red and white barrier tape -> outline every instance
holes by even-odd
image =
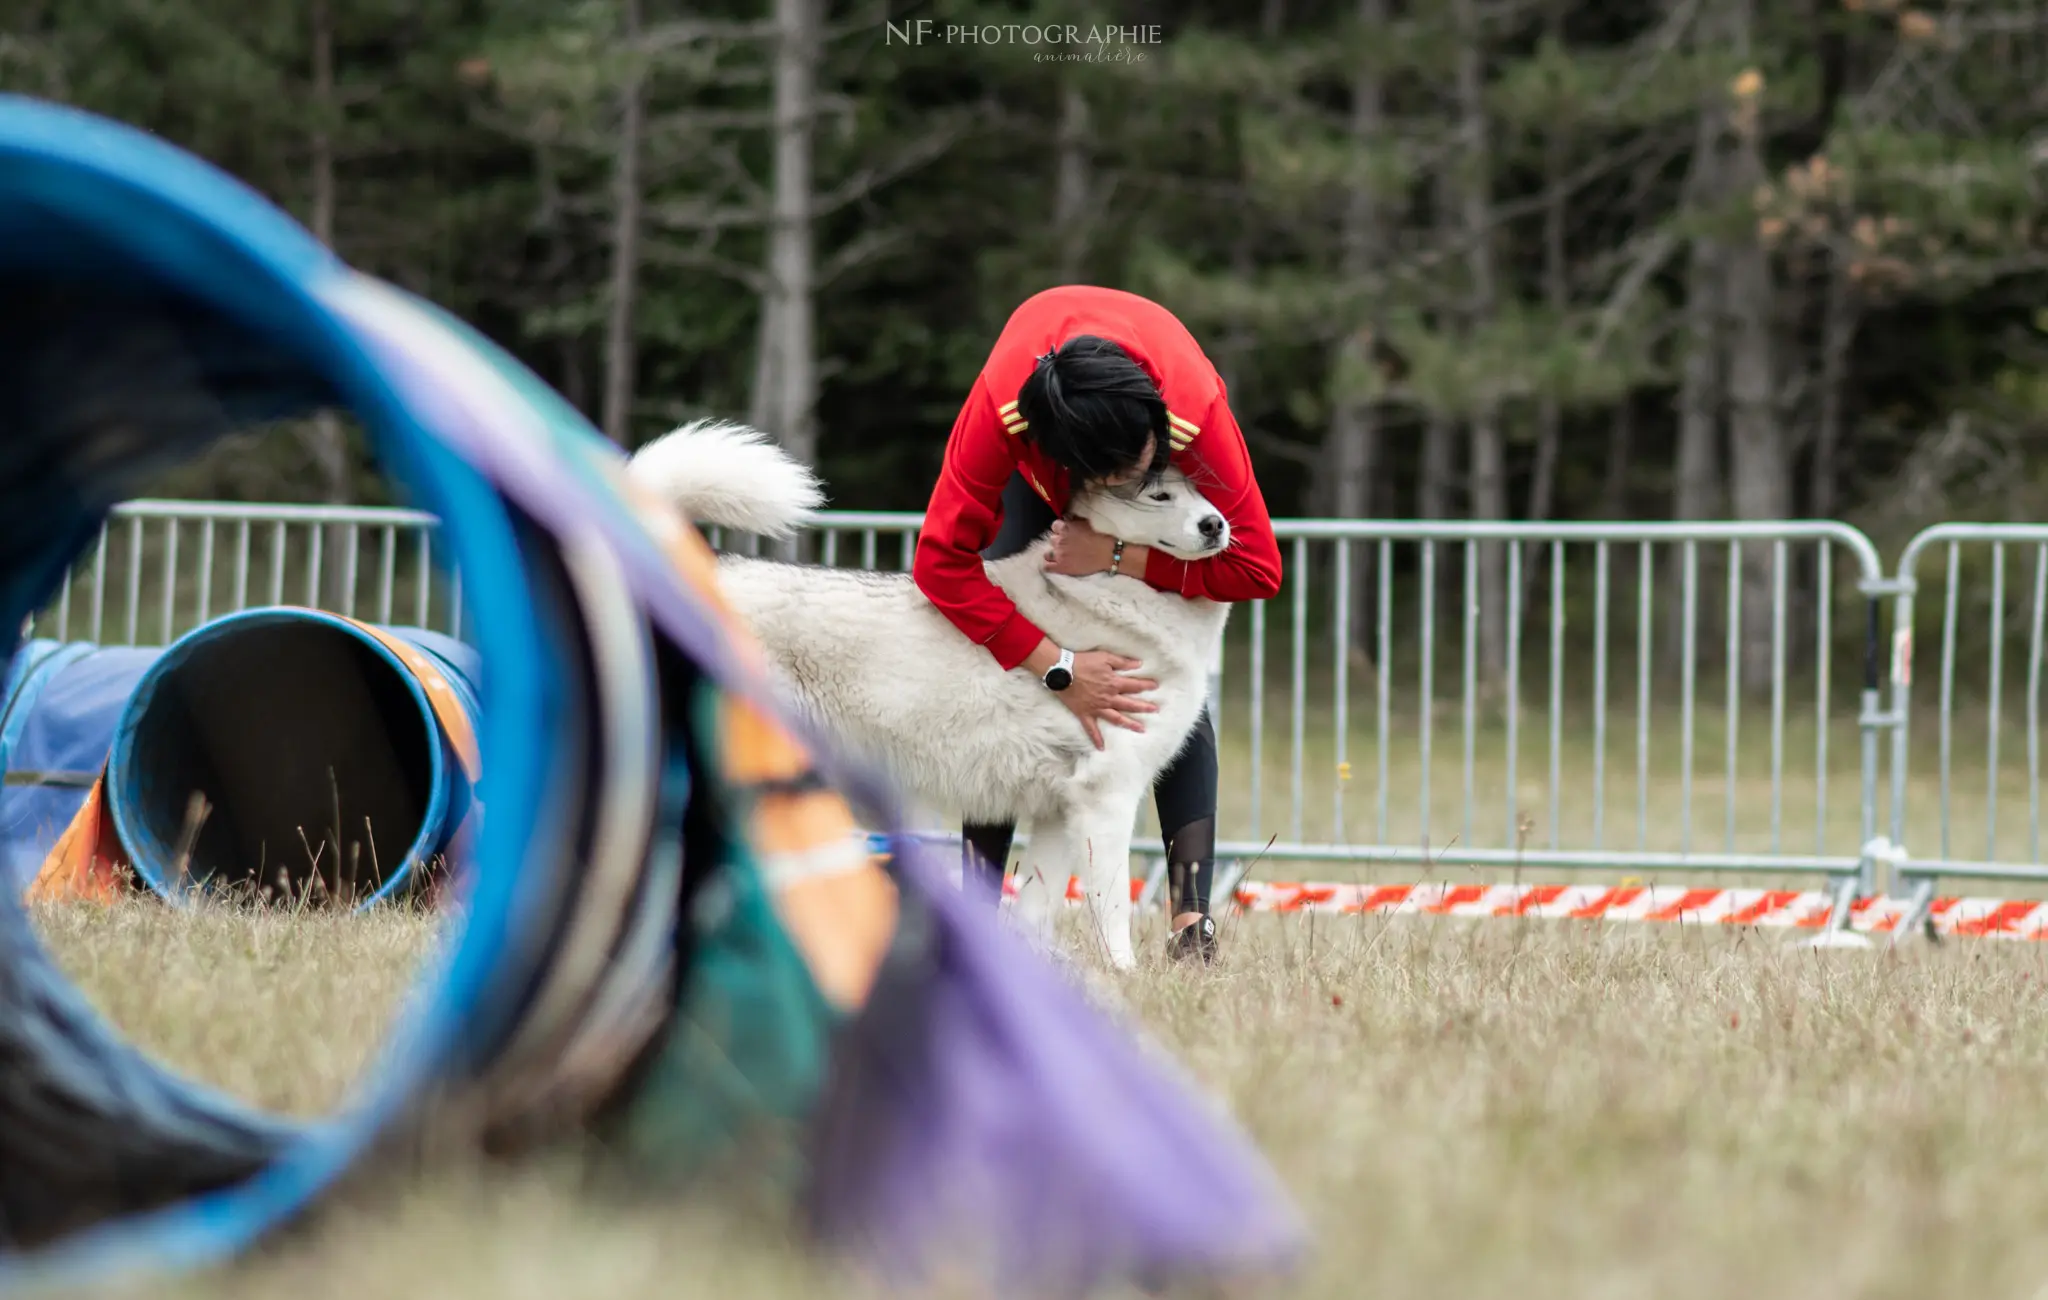
[[[1239,886],[1231,896],[1237,910],[1251,912],[1515,917],[1712,924],[1819,930],[1825,926],[1833,901],[1822,891],[1623,885],[1454,884],[1435,882],[1384,885],[1274,882],[1251,882]],[[1949,897],[1932,900],[1929,916],[1937,933],[1945,936],[2048,940],[2048,901]],[[1851,928],[1860,933],[1891,934],[1910,911],[1908,900],[1881,895],[1857,900],[1851,907]],[[1069,881],[1068,901],[1080,902],[1085,894],[1078,879]],[[1016,875],[1005,880],[1006,898],[1017,894]],[[1133,899],[1143,891],[1143,881],[1132,880]]]

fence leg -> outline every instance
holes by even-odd
[[[1160,900],[1167,878],[1167,861],[1164,856],[1152,855],[1145,860],[1149,863],[1144,885],[1136,904],[1136,910],[1144,912],[1160,905]]]
[[[1212,886],[1212,910],[1221,905],[1218,900],[1234,900],[1237,889],[1249,873],[1249,865],[1242,859],[1233,858],[1225,862],[1219,862]]]
[[[1912,937],[1916,930],[1929,942],[1938,943],[1941,939],[1932,922],[1931,908],[1938,882],[1930,877],[1918,880],[1908,902],[1906,910],[1894,932],[1893,945]]]
[[[1847,876],[1834,882],[1832,907],[1826,924],[1822,930],[1802,946],[1817,949],[1867,949],[1875,946],[1868,937],[1851,929],[1854,903],[1858,895],[1859,876]]]
[[[1881,596],[1877,587],[1865,581],[1866,621],[1861,707],[1859,717],[1861,773],[1861,826],[1863,842],[1856,873],[1833,882],[1833,900],[1826,926],[1803,946],[1811,948],[1869,949],[1875,944],[1851,927],[1856,898],[1875,894],[1878,861],[1889,856],[1889,843],[1876,837],[1875,824],[1879,775],[1879,736],[1891,722],[1880,710],[1884,642],[1882,633]]]

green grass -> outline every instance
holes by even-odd
[[[1141,972],[1120,982],[1090,974],[1093,994],[1169,1048],[1245,1124],[1311,1219],[1318,1246],[1303,1278],[1247,1293],[1277,1297],[1658,1297],[1662,1300],[2033,1297],[2048,1272],[2047,1106],[2039,1083],[2048,1066],[2048,954],[2035,944],[1972,942],[1857,953],[1812,953],[1752,931],[1430,919],[1251,917],[1227,926],[1228,964],[1207,972],[1163,965],[1155,916],[1142,921]],[[855,1282],[803,1259],[785,1222],[704,1196],[621,1201],[585,1195],[572,1164],[497,1169],[458,1164],[372,1180],[343,1193],[302,1232],[225,1271],[120,1293],[148,1297],[610,1300],[772,1300],[864,1294]],[[37,918],[64,965],[138,1041],[245,1095],[300,1110],[344,1096],[434,929],[424,918],[389,911],[358,918],[182,914],[139,903],[112,912],[46,911]]]

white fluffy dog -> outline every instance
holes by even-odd
[[[1002,671],[984,648],[965,637],[919,592],[910,575],[802,565],[730,555],[721,557],[720,588],[764,645],[797,704],[851,746],[877,760],[912,798],[975,823],[1024,823],[1030,839],[1020,871],[1019,913],[1043,935],[1072,875],[1081,878],[1109,960],[1118,968],[1133,967],[1129,850],[1139,802],[1186,742],[1203,707],[1209,672],[1218,661],[1229,605],[1162,592],[1130,576],[1061,577],[1043,568],[1050,541],[1043,537],[1018,555],[986,564],[988,575],[1032,622],[1064,649],[1112,651],[1142,661],[1138,674],[1156,680],[1157,713],[1137,715],[1145,731],[1103,726],[1105,749],[1095,750],[1073,713],[1028,670]],[[788,536],[824,498],[812,473],[752,428],[701,421],[667,434],[634,454],[630,473],[693,521],[778,538]],[[1220,513],[1176,470],[1144,488],[1076,492],[1069,510],[1103,532],[1189,561],[1214,557],[1230,538],[1205,539],[1199,525]]]

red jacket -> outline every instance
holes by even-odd
[[[1041,355],[1076,335],[1100,336],[1121,345],[1156,382],[1168,406],[1173,465],[1193,475],[1230,524],[1231,546],[1217,557],[1189,563],[1152,550],[1144,579],[1157,589],[1226,603],[1268,599],[1278,594],[1282,564],[1272,525],[1221,378],[1183,324],[1162,306],[1131,293],[1090,286],[1062,286],[1027,298],[1006,324],[956,420],[918,542],[912,573],[919,588],[967,637],[987,647],[1005,670],[1020,665],[1044,636],[986,576],[980,554],[998,534],[1002,493],[1013,472],[1018,470],[1056,512],[1065,513],[1070,489],[1067,473],[1010,431],[1019,390]]]

